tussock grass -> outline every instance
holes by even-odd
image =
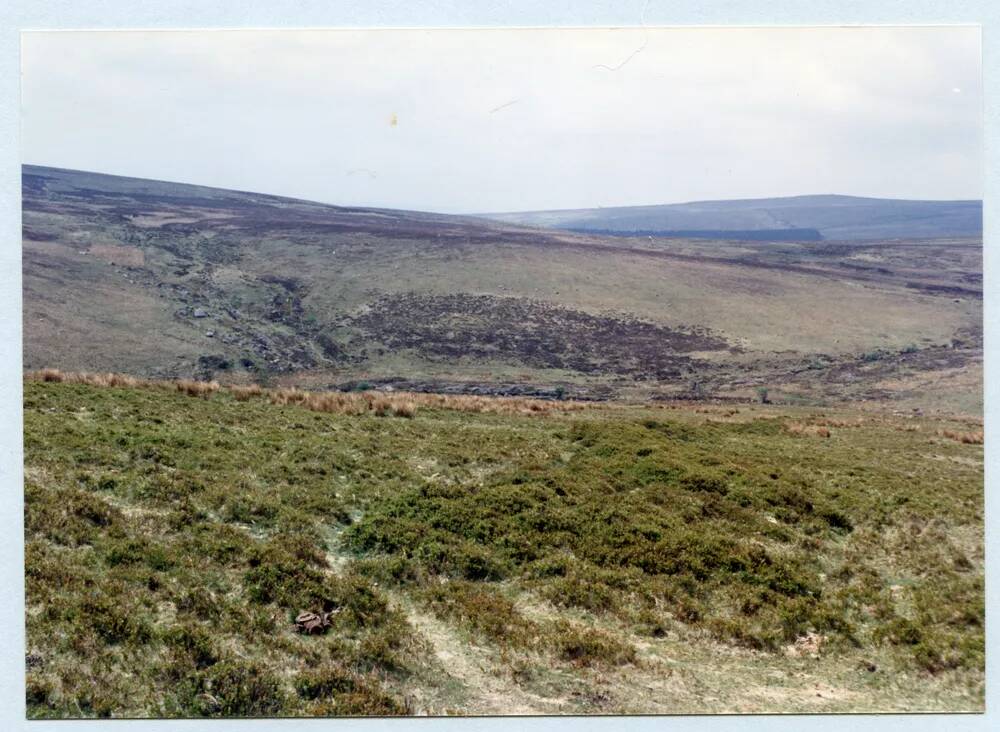
[[[984,430],[980,430],[967,432],[948,429],[939,429],[936,434],[941,437],[943,437],[965,444],[983,445],[984,441]]]
[[[353,415],[372,414],[379,416],[413,417],[421,408],[450,410],[477,413],[513,415],[544,415],[580,411],[592,405],[583,402],[546,400],[522,397],[500,397],[464,396],[401,392],[313,392],[292,387],[288,388],[266,389],[257,384],[223,386],[215,381],[202,381],[190,379],[168,380],[143,379],[122,374],[108,373],[62,372],[56,368],[25,372],[25,380],[55,383],[83,384],[102,387],[153,388],[174,389],[189,396],[207,398],[220,391],[226,392],[239,402],[246,402],[257,397],[264,397],[272,404],[281,406],[294,405],[322,413]]]
[[[49,368],[26,373],[25,378],[31,380],[37,380],[50,383],[59,383],[82,384],[101,387],[122,387],[133,388],[143,386],[157,385],[158,382],[122,374],[107,372],[90,373],[86,372],[64,372],[58,369]]]
[[[807,424],[796,421],[786,423],[785,428],[787,432],[793,435],[801,435],[828,438],[831,434],[830,430],[825,426],[826,422],[823,424]]]
[[[263,388],[256,384],[246,385],[248,386],[234,385],[229,387],[230,394],[238,401],[247,401],[254,397],[263,395]]]
[[[216,381],[177,380],[175,384],[178,391],[190,396],[206,398],[220,389],[220,385]]]
[[[871,423],[871,420],[867,420],[863,417],[859,417],[852,419],[846,419],[824,417],[820,418],[815,418],[810,421],[810,425],[827,427],[844,428],[861,427]]]

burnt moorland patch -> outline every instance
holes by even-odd
[[[613,374],[640,379],[674,380],[706,364],[690,353],[730,349],[730,343],[703,328],[673,328],[622,314],[597,315],[531,299],[460,293],[445,295],[407,293],[383,296],[348,321],[391,349],[412,349],[426,357],[440,359],[479,358],[511,362],[538,368],[567,370],[588,374]]]

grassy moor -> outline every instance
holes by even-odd
[[[300,392],[51,372],[29,374],[25,383],[28,699],[30,717],[549,713],[972,710],[982,707],[984,648],[981,423],[973,420],[837,408],[669,403],[648,406],[399,394],[340,395],[342,404]],[[303,611],[332,613],[329,633],[299,634],[293,620]]]
[[[985,693],[981,237],[923,221],[936,238],[830,239],[822,232],[878,230],[882,209],[812,210],[816,237],[722,237],[627,230],[535,228],[545,217],[505,221],[382,209],[347,208],[249,193],[25,165],[23,250],[27,713],[30,718],[788,712],[982,711]],[[772,220],[741,221],[746,230],[772,232]]]
[[[157,378],[187,378],[335,389],[369,385],[413,391],[577,398],[722,397],[749,400],[763,387],[775,398],[800,402],[883,400],[976,413],[981,410],[982,247],[980,238],[775,242],[607,236],[529,228],[475,218],[373,209],[353,209],[219,189],[24,166],[24,283],[25,367],[118,372]]]

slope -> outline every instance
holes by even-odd
[[[915,381],[928,394],[927,375],[955,375],[949,392],[976,395],[981,354],[981,243],[975,239],[838,244],[788,242],[780,245],[579,234],[428,213],[339,207],[265,195],[28,166],[24,170],[24,366],[119,371],[151,376],[183,376],[348,387],[366,382],[422,389],[592,396],[693,393],[748,395],[762,385],[811,398],[876,398],[887,393],[913,394]]]

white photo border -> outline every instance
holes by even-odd
[[[774,0],[758,3],[715,0],[552,0],[543,4],[526,0],[232,0],[4,0],[0,7],[0,412],[0,575],[0,644],[0,729],[19,730],[77,729],[200,730],[211,728],[242,730],[336,729],[341,732],[428,729],[466,732],[512,728],[531,730],[611,730],[626,726],[633,732],[665,729],[696,732],[723,730],[901,730],[1000,730],[997,651],[1000,632],[998,592],[997,486],[1000,450],[992,450],[1000,406],[1000,369],[996,357],[1000,263],[996,249],[1000,226],[995,211],[1000,191],[1000,101],[1000,4],[989,0]],[[856,25],[981,25],[984,81],[984,332],[987,623],[986,714],[964,715],[791,715],[727,716],[356,719],[29,721],[25,719],[23,524],[22,373],[20,173],[20,32],[29,30],[374,28],[379,27],[526,27]]]

